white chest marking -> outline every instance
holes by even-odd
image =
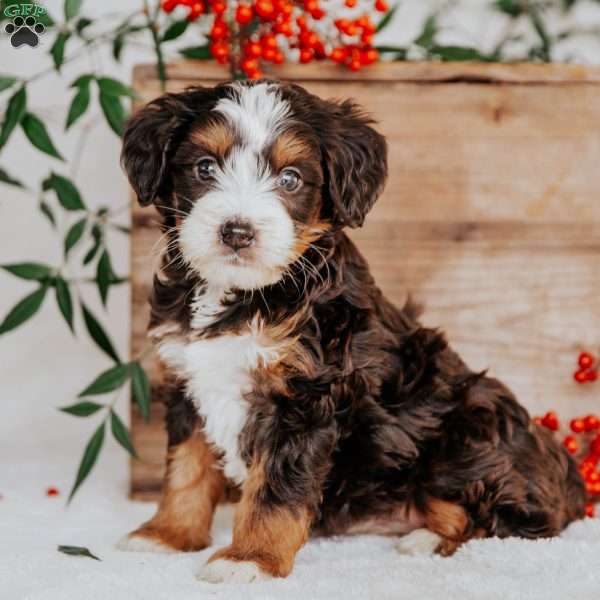
[[[266,342],[258,326],[253,323],[246,332],[239,335],[223,335],[215,338],[184,342],[166,339],[159,347],[159,355],[187,381],[187,391],[199,414],[204,420],[204,434],[223,454],[222,464],[225,475],[239,485],[247,476],[247,469],[239,450],[239,437],[247,419],[248,405],[244,395],[251,391],[251,373],[261,364],[266,364],[277,360],[278,352],[275,346]]]

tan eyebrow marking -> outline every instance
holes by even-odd
[[[292,132],[287,131],[280,135],[274,142],[270,152],[272,165],[276,173],[286,166],[288,166],[299,161],[309,159],[313,157],[313,152],[311,146],[303,138]]]
[[[233,145],[235,140],[235,135],[232,129],[222,122],[216,121],[201,127],[195,130],[191,133],[190,140],[194,143],[199,145],[205,148],[215,156],[224,157]]]

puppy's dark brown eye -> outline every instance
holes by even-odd
[[[198,179],[205,181],[209,181],[215,178],[217,171],[217,162],[215,158],[209,157],[204,157],[198,161],[195,168]]]
[[[302,184],[302,180],[300,174],[296,169],[290,168],[286,168],[281,171],[278,178],[277,182],[279,186],[288,192],[292,192],[296,191],[300,188]]]

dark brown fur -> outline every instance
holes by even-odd
[[[314,246],[299,243],[298,251],[312,266],[310,271],[291,265],[292,277],[263,289],[261,294],[236,294],[218,319],[201,334],[207,338],[238,330],[257,315],[274,336],[290,341],[279,363],[256,370],[248,420],[241,436],[241,447],[251,475],[243,487],[232,546],[215,556],[255,561],[272,574],[286,575],[308,529],[325,534],[343,533],[368,520],[384,520],[404,507],[444,539],[438,551],[446,555],[471,537],[498,536],[545,537],[557,535],[569,522],[584,515],[585,490],[572,460],[547,430],[537,427],[504,384],[484,374],[472,372],[448,345],[442,333],[422,326],[412,304],[398,310],[381,295],[362,256],[343,231],[343,226],[359,226],[381,190],[386,177],[385,142],[353,104],[325,102],[290,84],[282,88],[297,117],[288,135],[271,150],[273,164],[283,164],[293,156],[302,157],[310,186],[295,207],[299,241],[307,235]],[[187,202],[202,192],[185,174],[184,156],[192,154],[193,133],[216,121],[208,112],[220,97],[232,93],[226,85],[213,90],[197,89],[161,98],[134,118],[125,137],[124,165],[143,204],[155,200],[168,228],[176,221],[172,207],[185,212]],[[152,299],[152,326],[175,322],[183,335],[190,330],[190,291],[202,281],[177,263],[167,251],[162,272],[156,279]],[[170,404],[168,422],[171,445],[187,444],[197,425],[197,415],[182,395]],[[150,158],[140,147],[149,130],[162,137]],[[276,542],[284,533],[293,537],[285,549]],[[226,149],[230,137],[220,135],[218,144]]]

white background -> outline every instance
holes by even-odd
[[[110,362],[87,338],[81,322],[77,322],[78,338],[71,335],[57,309],[53,297],[49,295],[40,313],[25,326],[0,338],[0,456],[19,463],[17,468],[0,470],[0,494],[10,494],[10,488],[25,479],[33,492],[53,483],[66,491],[72,480],[80,454],[96,423],[95,419],[80,420],[58,412],[56,407],[72,403],[80,390],[101,370],[110,366]],[[29,108],[49,124],[54,141],[62,153],[70,158],[79,153],[79,165],[74,177],[89,207],[103,204],[121,207],[127,200],[127,186],[119,168],[119,141],[103,122],[97,106],[66,136],[62,129],[72,92],[67,86],[80,72],[91,69],[88,56],[82,52],[80,59],[64,67],[61,77],[53,74],[40,79],[29,88]],[[11,187],[0,186],[0,263],[38,261],[56,264],[60,263],[62,243],[37,210],[34,198]],[[445,41],[491,48],[505,27],[505,19],[487,10],[488,0],[459,2],[459,8],[448,17]],[[16,132],[0,156],[0,164],[35,190],[51,168],[65,174],[65,166],[33,149],[20,131]],[[128,289],[125,285],[112,291],[107,312],[100,307],[93,285],[82,292],[111,333],[121,355],[127,356],[129,317]],[[5,34],[0,34],[0,72],[26,77],[51,65],[47,54],[52,36],[43,37],[39,48],[12,49]],[[428,0],[404,0],[393,23],[379,42],[405,44],[416,36],[430,7],[444,3]],[[107,53],[100,53],[93,58],[99,72],[128,81],[133,64],[151,61],[152,57],[146,46],[127,48],[122,65],[115,65]],[[105,482],[110,481],[125,489],[127,475],[125,454],[110,440],[105,448],[95,477]],[[0,272],[0,316],[34,287],[30,284]],[[83,12],[91,17],[133,9],[139,4],[131,0],[86,0]],[[600,45],[592,38],[574,44],[570,43],[560,49],[560,53],[587,62],[600,63]],[[109,244],[117,273],[125,273],[128,268],[128,246],[123,236],[115,235]],[[573,17],[579,24],[599,23],[598,3],[585,2]],[[82,129],[89,128],[91,138],[82,155],[77,149]],[[45,5],[54,17],[62,14],[62,1],[46,0]],[[122,415],[127,413],[123,398],[118,407]],[[0,96],[1,107],[10,94]],[[76,43],[67,50],[67,56],[75,50]],[[84,489],[83,497],[93,492]]]

